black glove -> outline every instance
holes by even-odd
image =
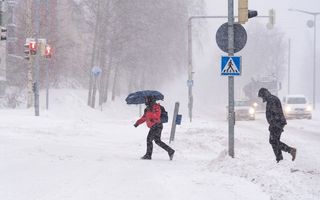
[[[134,127],[138,127],[138,124],[136,123],[135,122]]]

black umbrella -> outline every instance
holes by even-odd
[[[164,98],[163,94],[159,93],[161,92],[150,90],[145,90],[143,91],[139,91],[129,94],[127,98],[125,99],[128,105],[129,104],[144,104],[145,102],[145,98],[148,97],[152,97],[156,100],[163,100]]]

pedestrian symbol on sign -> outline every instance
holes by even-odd
[[[225,67],[223,71],[223,73],[239,73],[238,69],[236,68],[234,63],[231,58],[230,58],[227,65]]]
[[[240,57],[230,57],[224,56],[226,57],[222,57],[221,64],[221,75],[233,76],[237,76],[240,75],[241,72],[240,67],[240,61],[241,61]]]

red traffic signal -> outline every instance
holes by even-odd
[[[45,48],[45,57],[47,58],[51,58],[52,54],[52,50],[50,46],[48,44]]]
[[[31,41],[29,44],[29,48],[30,52],[31,55],[35,55],[37,51],[37,45],[35,41]]]

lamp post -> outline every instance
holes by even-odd
[[[307,24],[309,28],[314,27],[314,46],[313,63],[313,109],[315,109],[316,99],[316,80],[316,27],[317,21],[316,23],[317,15],[320,15],[320,12],[312,12],[296,9],[289,9],[289,11],[294,11],[303,13],[308,14],[313,16],[314,18],[313,22],[309,20]]]
[[[192,36],[192,20],[195,19],[207,19],[211,18],[218,19],[224,19],[228,17],[226,16],[190,16],[188,20],[188,78],[187,82],[188,90],[188,103],[189,117],[190,123],[192,120],[193,101],[193,95],[192,91],[193,83],[193,76],[194,72],[193,70],[192,51],[192,43],[193,45]]]

